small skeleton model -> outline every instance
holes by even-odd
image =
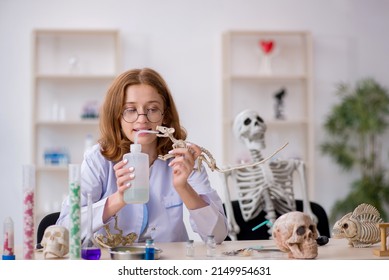
[[[202,162],[204,161],[212,171],[217,171],[223,173],[229,172],[236,169],[252,167],[262,164],[266,161],[272,157],[281,150],[287,145],[287,143],[280,148],[267,158],[261,161],[250,164],[245,164],[231,167],[226,169],[222,169],[217,166],[216,161],[210,152],[204,148],[199,146],[201,150],[201,154],[197,157],[198,163],[198,167],[194,171],[201,171]],[[173,135],[176,129],[172,128],[168,128],[163,126],[157,126],[155,129],[161,133],[156,135],[159,137],[166,137],[170,138],[173,143],[172,148],[187,148],[193,143],[180,139],[176,139]],[[174,155],[167,154],[165,155],[159,155],[158,158],[166,161],[168,159],[174,157]]]
[[[56,225],[52,225],[47,227],[44,233],[41,244],[43,247],[43,255],[45,259],[52,258],[61,258],[68,254],[69,250],[69,232],[67,228],[62,226]]]
[[[332,234],[333,238],[339,238],[337,239],[345,238],[349,240],[349,245],[353,247],[368,247],[381,241],[380,233],[379,224],[383,222],[378,211],[374,206],[364,203],[356,207],[353,212],[348,213],[335,223]]]
[[[310,216],[302,212],[297,211],[293,211],[282,215],[275,221],[272,234],[278,248],[282,251],[288,253],[289,258],[302,259],[313,259],[317,257],[318,253],[318,245],[316,241],[318,237],[318,233],[316,225],[312,220]]]
[[[302,188],[304,212],[311,216],[316,223],[318,219],[313,215],[310,205],[307,192],[305,177],[305,168],[304,164],[301,160],[295,159],[275,160],[270,162],[264,162],[263,158],[261,151],[265,146],[265,140],[266,125],[263,120],[255,111],[249,110],[244,110],[235,118],[234,125],[234,134],[243,141],[251,153],[253,163],[263,162],[263,164],[247,168],[236,168],[223,174],[222,181],[224,185],[225,193],[225,206],[230,230],[229,235],[232,240],[236,240],[236,236],[240,231],[233,212],[229,191],[228,182],[232,182],[232,185],[237,192],[240,209],[244,220],[248,221],[254,218],[262,211],[266,211],[266,219],[272,223],[268,223],[269,231],[269,235],[271,235],[271,226],[275,221],[277,217],[276,213],[281,214],[296,210],[293,188],[293,173],[297,172],[299,176]]]
[[[286,94],[286,92],[285,88],[283,88],[275,94],[274,97],[276,99],[275,110],[275,118],[279,120],[281,120],[285,119],[284,110],[284,98]]]
[[[114,216],[115,222],[114,229],[118,231],[117,235],[110,232],[109,225],[104,225],[104,228],[106,232],[106,235],[98,234],[95,235],[95,239],[97,243],[101,246],[105,248],[111,248],[119,246],[125,246],[132,245],[134,241],[135,241],[137,237],[136,233],[132,232],[125,236],[123,236],[123,230],[119,229],[118,224],[118,220],[117,215]]]

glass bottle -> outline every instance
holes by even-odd
[[[206,254],[208,257],[214,257],[216,254],[216,242],[214,238],[214,235],[208,235],[206,245],[207,249]]]
[[[82,259],[89,260],[99,260],[101,256],[101,250],[96,244],[93,237],[93,219],[92,202],[91,193],[87,193],[87,225],[88,223],[87,235],[83,242],[81,246],[81,255]]]
[[[155,258],[155,249],[154,240],[152,239],[148,239],[146,240],[145,255],[145,260],[154,260]]]
[[[194,240],[188,240],[186,244],[186,256],[189,257],[194,257]]]

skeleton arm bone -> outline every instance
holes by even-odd
[[[303,204],[303,212],[307,214],[311,217],[315,224],[319,223],[318,222],[318,218],[313,214],[308,197],[308,190],[306,186],[306,181],[305,166],[304,162],[300,161],[298,161],[297,164],[297,171],[300,178],[301,186],[302,186]]]
[[[286,143],[266,158],[260,161],[251,163],[252,164],[244,164],[233,166],[229,168],[223,169],[221,169],[215,165],[213,169],[221,173],[229,172],[233,170],[248,168],[254,167],[256,166],[264,163],[273,157],[279,152],[283,149],[288,145],[288,142]],[[209,163],[206,159],[203,159],[208,165],[211,169],[213,171]]]
[[[240,228],[236,221],[231,202],[230,191],[229,193],[227,181],[232,174],[229,172],[230,173],[226,173],[220,174],[221,182],[224,187],[224,192],[225,200],[224,207],[225,205],[226,214],[228,222],[228,234],[232,241],[238,240],[237,239],[237,235],[240,231]]]

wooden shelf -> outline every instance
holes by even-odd
[[[36,29],[32,33],[33,63],[32,75],[33,79],[32,102],[32,158],[36,168],[36,219],[40,219],[49,212],[55,212],[61,209],[51,209],[50,205],[61,205],[63,198],[68,192],[68,163],[82,163],[86,137],[92,135],[94,140],[99,139],[98,119],[81,119],[83,115],[98,115],[106,90],[120,71],[121,59],[120,35],[118,30],[77,29]],[[46,160],[54,162],[60,161],[62,165],[45,165]]]
[[[116,75],[112,74],[91,75],[89,74],[38,74],[35,79],[60,80],[96,80],[105,79],[112,80],[114,79]]]
[[[68,166],[58,165],[39,165],[41,166],[37,166],[36,171],[39,172],[67,172],[68,170]]]
[[[266,148],[265,154],[269,154],[287,142],[289,142],[289,146],[282,151],[285,157],[297,157],[303,159],[307,166],[308,182],[309,190],[312,196],[313,176],[314,172],[313,159],[314,150],[312,112],[312,42],[310,33],[305,31],[283,31],[233,30],[224,33],[222,45],[223,63],[223,92],[222,96],[223,136],[223,164],[230,165],[242,158],[241,152],[247,150],[241,142],[236,139],[232,131],[232,126],[236,115],[245,109],[255,110],[264,120],[268,128],[265,136]],[[265,59],[259,45],[259,40],[272,40],[275,45],[274,54],[271,58],[271,72],[265,72],[262,64]],[[275,120],[274,103],[275,105],[274,94],[282,88],[286,89],[287,93],[284,102],[285,120]]]
[[[248,75],[240,74],[235,74],[228,77],[226,77],[226,79],[237,80],[241,80],[245,81],[245,80],[261,82],[270,82],[295,81],[303,81],[309,78],[305,75],[270,75],[272,76],[266,75],[259,75],[251,74],[253,75],[247,74]]]
[[[99,124],[99,120],[97,119],[86,119],[84,120],[66,120],[62,121],[44,120],[36,121],[36,125],[39,126],[91,126],[91,125],[95,126]]]

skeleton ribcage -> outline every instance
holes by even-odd
[[[283,160],[281,161],[275,161],[251,168],[236,170],[233,175],[235,178],[237,189],[238,199],[244,221],[249,221],[258,215],[261,211],[265,210],[266,212],[275,211],[281,214],[296,210],[293,189],[293,173],[296,169],[295,160]]]

